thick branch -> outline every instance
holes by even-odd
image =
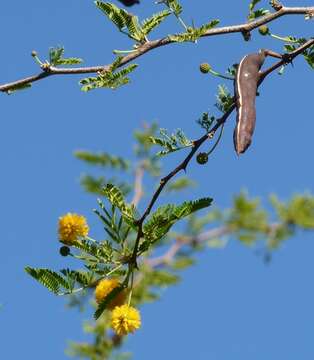
[[[251,22],[237,25],[213,28],[207,31],[203,36],[204,37],[241,32],[249,32],[262,25],[271,22],[280,17],[288,15],[297,15],[314,14],[314,6],[312,7],[283,7],[277,11],[266,15]],[[102,65],[89,67],[71,68],[57,68],[52,66],[36,75],[19,80],[0,85],[0,92],[7,92],[17,87],[43,79],[53,75],[70,75],[77,74],[96,73],[100,71],[105,71],[110,68],[110,64],[108,65]],[[120,67],[130,62],[146,53],[154,49],[170,44],[174,42],[168,37],[166,37],[161,39],[150,41],[142,45],[136,50],[128,55],[124,56],[119,66]]]

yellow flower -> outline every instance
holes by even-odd
[[[104,279],[100,281],[96,287],[95,292],[95,298],[97,303],[99,303],[106,298],[106,297],[112,290],[120,285],[119,281],[116,279]],[[123,304],[126,298],[126,292],[123,290],[117,294],[106,307],[111,310],[115,307]]]
[[[117,335],[127,335],[128,333],[132,333],[141,326],[141,319],[139,311],[133,307],[125,305],[115,307],[112,313],[111,326]]]
[[[60,241],[61,241],[67,245],[72,245],[78,238],[88,236],[89,228],[86,221],[85,217],[81,215],[69,213],[59,218],[59,228],[58,232]]]

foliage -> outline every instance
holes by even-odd
[[[124,159],[124,158],[106,153],[100,153],[96,154],[88,151],[84,151],[80,150],[81,151],[75,151],[74,155],[79,159],[88,163],[91,165],[99,165],[105,167],[110,167],[123,170],[127,170],[129,166],[129,162]]]
[[[165,149],[160,151],[157,154],[157,156],[163,156],[176,151],[189,147],[193,146],[193,142],[187,138],[183,131],[179,129],[174,133],[170,135],[168,133],[166,129],[160,129],[160,133],[161,137],[159,137],[151,136],[150,139],[151,143],[157,145],[158,145]]]
[[[176,284],[180,281],[182,271],[195,263],[195,256],[198,251],[225,247],[230,240],[238,239],[241,244],[264,249],[262,253],[264,261],[269,261],[270,255],[283,242],[300,230],[314,230],[314,197],[309,194],[293,196],[289,201],[281,202],[275,196],[271,196],[271,203],[275,208],[277,216],[271,215],[273,211],[263,208],[259,199],[251,199],[245,191],[234,197],[232,206],[227,210],[212,209],[199,214],[199,210],[207,208],[212,203],[212,199],[208,198],[187,202],[180,205],[167,204],[156,209],[145,222],[143,228],[144,237],[138,249],[139,263],[139,271],[134,276],[131,304],[137,307],[144,303],[155,301],[160,298],[163,289]],[[100,241],[89,239],[79,241],[71,247],[71,255],[84,264],[84,270],[74,270],[66,269],[56,272],[49,269],[34,269],[29,267],[25,269],[31,276],[55,294],[70,296],[69,305],[81,307],[84,299],[89,297],[100,279],[115,276],[121,279],[121,285],[108,295],[96,308],[95,317],[99,319],[94,323],[90,322],[85,324],[84,329],[93,336],[92,342],[70,343],[69,354],[85,358],[100,360],[108,356],[123,343],[123,338],[112,334],[110,330],[110,311],[106,309],[107,305],[117,294],[125,289],[131,275],[128,266],[132,253],[136,236],[136,227],[133,220],[137,218],[135,209],[128,204],[119,187],[112,185],[106,185],[101,192],[108,203],[108,207],[102,199],[98,200],[99,208],[95,213],[103,225],[106,238]],[[154,156],[149,138],[157,129],[156,125],[149,126],[145,125],[144,129],[134,132],[137,145],[134,149],[137,157],[142,161]],[[178,186],[174,181],[171,191],[176,192],[189,185],[188,178],[184,177],[178,180]],[[85,152],[92,161],[87,163],[93,166],[99,166],[99,153]],[[114,170],[106,158],[105,164],[100,169],[108,168]],[[170,248],[179,244],[179,249],[171,255]],[[167,248],[161,256],[159,248]],[[128,167],[133,167],[132,163],[128,161]],[[180,220],[181,226],[175,226]],[[85,162],[85,155],[80,158]],[[126,160],[121,157],[121,164]]]
[[[269,13],[269,11],[270,10],[261,8],[259,9],[255,9],[256,5],[262,0],[252,0],[250,4],[249,5],[249,11],[248,20],[251,21],[255,19],[265,15]]]
[[[218,88],[217,101],[215,105],[219,111],[220,110],[222,113],[226,113],[234,103],[234,99],[233,97],[228,90],[226,86],[222,85],[219,85]]]
[[[50,269],[26,267],[25,271],[38,282],[56,295],[69,297],[71,306],[81,306],[85,298],[90,298],[90,294],[102,279],[113,277],[118,284],[98,305],[93,301],[95,323],[86,324],[85,330],[93,336],[93,343],[72,343],[70,351],[72,355],[97,360],[108,359],[125,339],[118,334],[112,334],[110,326],[110,311],[108,304],[124,292],[128,293],[127,306],[137,306],[159,299],[162,289],[180,282],[180,272],[195,263],[196,253],[207,248],[225,247],[229,239],[238,240],[243,246],[263,246],[265,260],[284,241],[300,230],[314,230],[314,197],[309,194],[295,196],[284,203],[272,195],[271,204],[276,214],[269,207],[263,208],[259,199],[251,199],[245,191],[235,196],[229,210],[212,209],[213,198],[209,197],[184,202],[179,205],[167,203],[152,210],[163,188],[175,193],[194,184],[186,176],[170,183],[166,182],[176,174],[176,168],[161,180],[142,216],[138,212],[139,204],[145,193],[143,175],[148,174],[154,182],[161,169],[159,157],[184,149],[191,150],[186,158],[187,162],[192,158],[198,142],[189,139],[180,128],[171,134],[165,129],[158,130],[158,124],[146,125],[135,133],[135,161],[131,162],[123,157],[104,152],[77,151],[75,155],[78,159],[101,170],[100,176],[86,175],[82,178],[82,184],[86,190],[98,195],[98,208],[93,211],[103,227],[104,236],[99,240],[87,236],[74,240],[68,247],[62,246],[60,253],[64,257],[69,256],[79,262],[82,269],[74,270],[67,268],[57,272]],[[198,27],[186,25],[182,18],[183,8],[178,0],[163,0],[156,2],[167,7],[142,21],[135,15],[109,2],[95,1],[96,6],[116,27],[119,31],[133,41],[133,48],[125,53],[132,53],[147,46],[149,34],[159,26],[168,16],[173,15],[184,28],[183,33],[169,34],[162,39],[168,42],[196,42],[219,24],[219,19],[214,19]],[[128,75],[137,68],[137,64],[128,64],[130,59],[119,55],[111,65],[103,68],[96,76],[84,78],[80,82],[83,92],[98,88],[115,89],[130,82]],[[49,60],[43,63],[34,51],[32,55],[43,71],[50,72],[54,66],[79,64],[82,60],[78,58],[64,58],[64,47],[56,47],[49,50]],[[203,112],[197,122],[206,133],[205,139],[216,135],[211,130],[214,125],[220,125],[218,138],[210,150],[202,155],[200,163],[205,164],[222,137],[224,125],[217,122],[217,118],[209,112]],[[215,107],[224,115],[235,104],[235,98],[224,84],[219,84]],[[296,38],[292,36],[280,37],[273,34],[267,29],[263,34],[285,42],[284,51],[291,52],[307,41],[303,38]],[[228,76],[220,74],[205,62],[200,71],[233,81],[236,71],[236,65],[230,65],[227,70]],[[252,21],[269,13],[269,9],[255,8],[262,0],[252,0],[249,5],[248,21]],[[314,70],[314,45],[303,52],[304,59]],[[124,180],[131,171],[135,173],[134,186]],[[11,92],[31,86],[27,83],[10,88]],[[156,155],[152,150],[154,145],[160,146],[161,150]],[[112,175],[112,171],[120,171],[122,180]],[[245,40],[250,40],[250,32],[244,33]],[[133,200],[127,199],[135,187]],[[103,174],[103,170],[110,171],[109,176]],[[283,73],[284,66],[278,73]],[[185,166],[178,169],[185,170]]]
[[[123,32],[127,31],[126,34],[132,39],[139,43],[147,41],[146,35],[147,35],[154,29],[161,24],[164,19],[172,13],[167,10],[153,14],[152,16],[146,19],[141,23],[139,22],[138,17],[133,15],[111,3],[105,3],[101,1],[96,1],[95,3],[98,8],[116,25],[119,31]]]
[[[110,71],[109,69],[99,73],[97,77],[90,77],[80,80],[80,84],[82,85],[82,91],[89,91],[98,88],[105,88],[116,89],[121,86],[128,84],[131,80],[126,76],[137,68],[138,64],[132,64],[119,71],[113,72],[115,68],[111,67]]]
[[[213,28],[219,24],[219,19],[214,19],[216,20],[211,20],[210,22],[199,27],[200,28],[189,27],[186,32],[174,35],[170,35],[169,38],[171,41],[178,42],[196,42],[200,37],[204,36],[207,32],[209,30]]]
[[[79,58],[73,58],[75,57],[69,58],[65,58],[63,57],[64,53],[64,47],[56,47],[54,48],[50,48],[49,51],[49,64],[53,66],[64,65],[69,65],[80,64],[83,60]]]
[[[185,202],[181,205],[177,206],[168,204],[159,208],[152,214],[150,218],[145,224],[143,229],[145,241],[141,245],[140,249],[146,249],[150,245],[159,240],[168,233],[171,227],[178,221],[186,217],[199,210],[210,206],[212,202],[212,198],[206,198],[195,201]]]

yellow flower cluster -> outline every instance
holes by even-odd
[[[112,328],[118,336],[123,336],[133,332],[141,326],[141,319],[139,311],[133,307],[124,304],[127,296],[127,290],[122,290],[115,296],[107,306],[109,310],[112,310],[111,323]],[[59,240],[66,245],[71,246],[75,241],[88,235],[89,229],[87,222],[84,216],[73,213],[69,213],[59,218],[59,226],[58,230],[59,236]],[[114,278],[112,279],[102,279],[97,285],[95,291],[95,298],[98,305],[103,300],[116,288],[121,285],[118,280]]]
[[[95,292],[95,298],[97,303],[99,303],[106,298],[107,295],[114,289],[120,285],[119,281],[117,279],[113,278],[114,279],[104,279],[100,281],[96,287]],[[122,291],[118,293],[115,297],[108,305],[108,309],[112,310],[115,306],[119,306],[123,304],[125,301],[127,293],[123,290]]]
[[[125,290],[122,290],[107,306],[109,310],[112,310],[111,326],[117,335],[121,336],[126,335],[131,332],[132,333],[141,326],[141,321],[140,314],[138,310],[128,305],[124,304],[127,294]],[[95,298],[97,303],[99,303],[106,298],[107,295],[114,289],[120,285],[119,280],[112,278],[114,279],[104,279],[100,281],[96,287],[95,292]]]
[[[71,245],[77,240],[81,237],[87,237],[89,230],[86,220],[84,216],[73,213],[69,213],[59,218],[59,227],[58,232],[60,241],[67,245]]]
[[[111,325],[116,334],[120,336],[125,335],[132,333],[136,330],[141,326],[141,319],[139,311],[133,307],[129,306],[125,304],[125,305],[115,307],[112,313]]]

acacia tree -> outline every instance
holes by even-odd
[[[174,178],[178,173],[186,170],[194,156],[200,165],[205,165],[222,138],[224,126],[232,113],[242,105],[238,95],[231,93],[223,83],[218,90],[216,106],[220,112],[218,116],[211,112],[201,114],[198,123],[204,134],[196,140],[189,139],[181,129],[171,134],[153,124],[135,133],[137,145],[135,152],[137,160],[132,164],[124,158],[105,153],[97,154],[85,151],[75,152],[78,158],[91,164],[100,165],[110,171],[114,169],[122,170],[122,179],[86,176],[81,181],[86,190],[101,196],[95,213],[103,224],[107,239],[99,241],[89,237],[89,227],[84,216],[69,213],[59,218],[60,255],[75,257],[83,266],[83,270],[63,269],[59,272],[44,268],[27,267],[26,271],[56,295],[68,296],[71,305],[78,306],[95,291],[95,323],[88,326],[88,331],[94,334],[94,343],[72,344],[71,354],[96,360],[110,357],[114,349],[119,347],[127,334],[139,328],[141,324],[140,314],[137,309],[142,303],[157,299],[159,295],[158,289],[176,283],[179,276],[179,271],[193,264],[194,252],[206,249],[204,245],[223,246],[226,235],[238,238],[244,244],[252,244],[263,238],[265,244],[263,254],[266,261],[270,258],[271,251],[277,248],[281,242],[290,237],[299,229],[314,229],[314,198],[309,195],[297,195],[284,204],[273,196],[272,201],[277,217],[271,218],[256,199],[249,199],[245,193],[239,193],[228,211],[213,210],[199,216],[198,211],[211,206],[212,198],[206,197],[178,204],[168,204],[155,208],[162,192],[178,191],[192,184],[188,177]],[[164,0],[157,3],[165,8],[144,21],[129,12],[111,3],[96,1],[96,6],[117,28],[124,35],[132,40],[134,46],[129,50],[113,50],[116,57],[111,64],[88,67],[61,67],[82,63],[80,58],[64,58],[64,49],[60,47],[49,49],[49,61],[43,61],[35,50],[31,54],[41,69],[38,74],[5,84],[0,85],[1,92],[11,93],[30,87],[32,83],[56,75],[95,74],[80,81],[83,92],[103,88],[115,89],[130,82],[128,76],[138,66],[132,61],[158,48],[177,43],[191,42],[196,43],[209,36],[226,35],[237,32],[242,34],[245,41],[249,41],[254,31],[284,43],[283,53],[280,59],[268,68],[261,70],[256,78],[256,86],[266,81],[269,75],[277,71],[282,75],[286,67],[298,56],[303,56],[310,68],[314,69],[314,39],[299,38],[292,36],[279,36],[271,32],[267,25],[280,17],[294,15],[303,15],[307,21],[314,16],[314,7],[287,7],[275,0],[271,1],[269,8],[257,8],[261,0],[253,0],[249,5],[248,21],[242,24],[219,27],[219,20],[215,19],[199,27],[185,23],[182,5],[176,0]],[[154,178],[160,178],[160,157],[185,149],[188,153],[174,169],[159,179],[157,188],[151,195],[142,212],[138,210],[143,202],[143,179],[145,172]],[[150,33],[170,16],[174,16],[184,31],[149,41]],[[207,63],[200,64],[200,72],[236,82],[239,70],[232,60],[225,75],[220,73]],[[134,182],[131,186],[125,181],[123,171],[134,170]],[[181,220],[185,220],[185,227],[173,231],[173,226]],[[209,150],[200,152],[201,147],[207,142],[213,145]],[[155,251],[164,248],[164,254],[157,256]],[[154,151],[156,145],[162,148],[156,155]]]

